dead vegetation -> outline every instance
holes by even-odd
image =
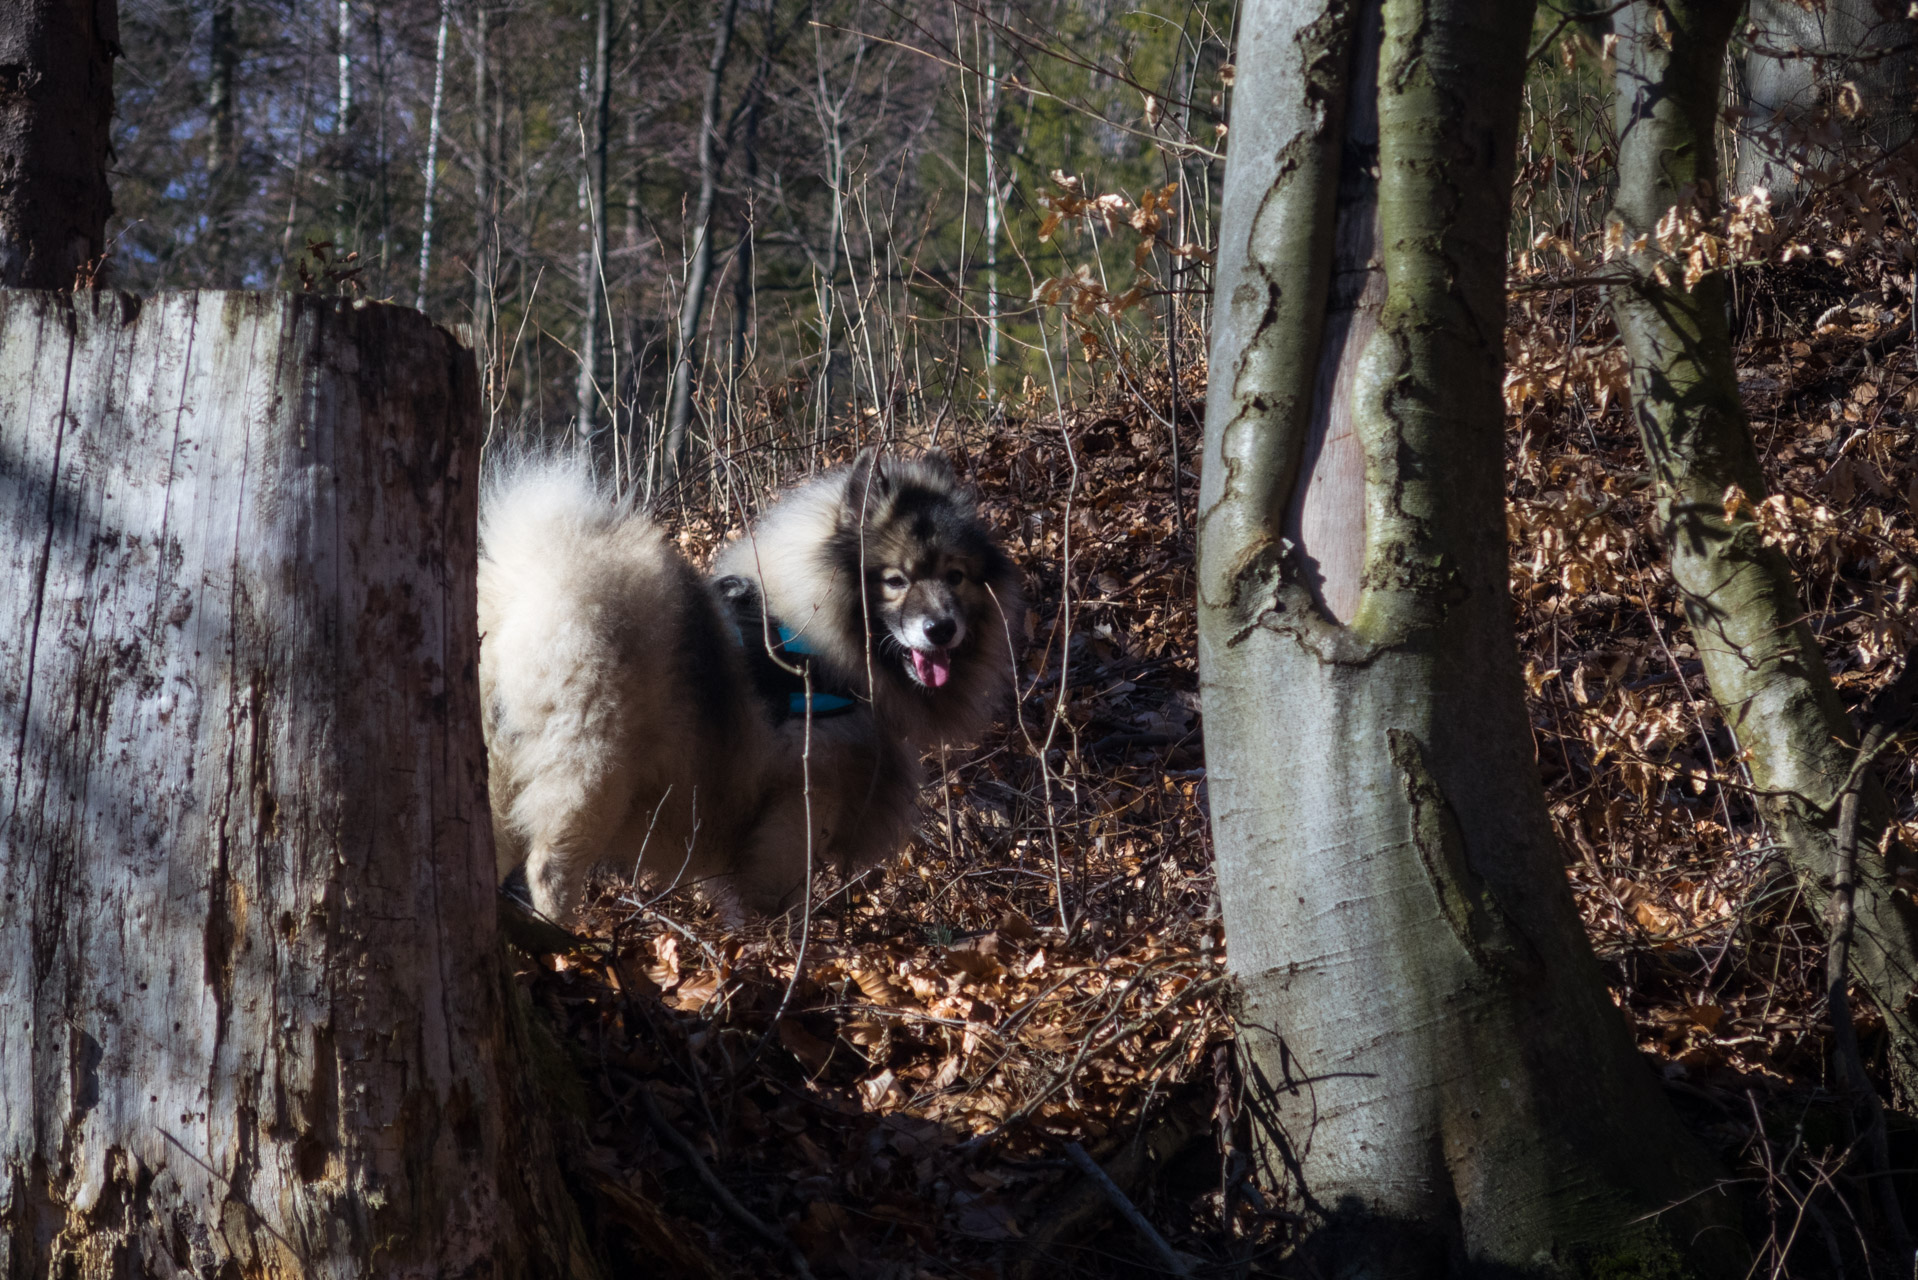
[[[942,762],[915,845],[877,874],[824,888],[810,918],[727,936],[685,895],[655,901],[609,883],[591,914],[596,944],[527,968],[522,981],[560,1026],[589,1083],[585,1114],[609,1237],[640,1255],[653,1248],[618,1206],[643,1201],[722,1274],[790,1266],[776,1232],[821,1276],[995,1275],[1063,1266],[1074,1275],[1146,1274],[1167,1266],[1070,1160],[1080,1143],[1192,1267],[1240,1272],[1277,1256],[1293,1206],[1282,1171],[1254,1169],[1246,1150],[1256,1104],[1232,1064],[1220,930],[1210,881],[1191,598],[1191,544],[1175,516],[1165,427],[1173,398],[1163,372],[1119,379],[1090,406],[1060,415],[1015,408],[948,441],[1027,575],[1031,612],[1017,711],[975,754]],[[1737,1177],[1764,1183],[1776,1226],[1772,1262],[1782,1275],[1860,1255],[1861,1229],[1844,1222],[1848,1134],[1829,1069],[1818,932],[1755,814],[1739,756],[1706,692],[1651,526],[1636,436],[1622,403],[1583,389],[1526,400],[1514,416],[1510,450],[1513,584],[1539,763],[1589,936],[1640,1045]],[[1767,452],[1771,528],[1802,576],[1833,672],[1855,706],[1897,676],[1911,631],[1918,364],[1907,344],[1858,360],[1897,317],[1807,325],[1793,317],[1857,302],[1852,276],[1781,267],[1752,272],[1741,372]],[[1183,457],[1196,458],[1203,373],[1189,351],[1179,404]],[[1557,332],[1595,300],[1574,294],[1514,319]],[[1908,838],[1915,838],[1911,755],[1885,766]],[[1854,1006],[1869,1055],[1877,1016],[1862,998]],[[709,544],[717,529],[693,520],[688,541]]]
[[[850,885],[822,885],[811,914],[728,935],[685,894],[655,900],[608,882],[591,912],[591,944],[526,965],[519,978],[582,1068],[580,1179],[614,1256],[725,1275],[772,1271],[861,1277],[1262,1273],[1281,1260],[1300,1206],[1298,1188],[1250,1153],[1264,1082],[1242,1080],[1232,1054],[1225,951],[1211,880],[1192,597],[1192,511],[1205,383],[1199,322],[1189,315],[1176,348],[1133,315],[1175,299],[1147,274],[1117,293],[1084,272],[1040,286],[1078,350],[1052,385],[934,426],[1027,576],[1028,628],[1016,710],[976,751],[936,762],[919,839],[888,866]],[[1512,588],[1538,762],[1575,898],[1616,1000],[1650,1064],[1756,1206],[1757,1275],[1867,1275],[1882,1244],[1831,1059],[1819,928],[1758,817],[1742,754],[1710,699],[1663,556],[1615,334],[1593,271],[1605,258],[1604,128],[1575,100],[1537,129],[1520,180],[1520,229],[1537,247],[1515,261],[1508,394]],[[1674,260],[1705,256],[1734,270],[1740,381],[1765,461],[1770,495],[1738,495],[1792,561],[1835,681],[1857,711],[1897,678],[1915,639],[1912,583],[1918,564],[1918,353],[1910,323],[1915,258],[1902,169],[1883,165],[1837,182],[1789,221],[1742,202],[1743,230],[1673,227]],[[722,474],[765,482],[796,457],[828,462],[869,424],[849,423],[840,447],[782,435],[779,395],[765,393]],[[1120,196],[1091,198],[1061,178],[1068,216],[1138,233],[1142,269],[1161,230]],[[1880,763],[1905,841],[1918,840],[1917,773],[1908,743]],[[681,509],[687,549],[709,551],[752,497],[733,492],[721,514]],[[1882,1086],[1882,1026],[1868,999],[1853,1000],[1854,1022]],[[1912,1165],[1918,1133],[1894,1115],[1893,1163]],[[1163,243],[1168,270],[1205,255]]]

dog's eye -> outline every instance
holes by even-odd
[[[882,583],[888,590],[897,591],[902,591],[909,587],[910,582],[906,575],[896,572],[888,572],[882,575]]]
[[[964,582],[966,576],[963,570],[956,568],[948,571],[946,575],[946,580],[948,584],[955,587]]]

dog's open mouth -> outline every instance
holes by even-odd
[[[908,648],[913,677],[924,687],[937,689],[947,683],[951,675],[951,651],[947,648],[922,649]]]

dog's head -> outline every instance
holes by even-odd
[[[937,704],[949,700],[971,703],[994,691],[1008,675],[1007,617],[1016,617],[1017,576],[942,453],[932,452],[910,459],[887,458],[868,449],[846,473],[839,519],[838,554],[860,574],[876,673],[902,683]]]

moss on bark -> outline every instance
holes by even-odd
[[[1670,1257],[1710,1274],[1742,1271],[1735,1211],[1711,1186],[1716,1170],[1676,1121],[1607,995],[1572,905],[1531,756],[1511,620],[1503,513],[1502,375],[1505,242],[1518,97],[1532,6],[1525,1],[1389,0],[1375,6],[1264,0],[1245,7],[1225,194],[1200,522],[1200,648],[1215,845],[1249,1075],[1259,1086],[1268,1152],[1295,1171],[1313,1220],[1297,1264],[1354,1274],[1657,1275]],[[1305,447],[1332,393],[1360,442],[1360,501],[1344,514],[1365,531],[1359,601],[1347,626],[1325,614],[1301,568],[1315,551],[1284,536],[1283,514],[1340,463]],[[1385,277],[1374,324],[1327,325],[1331,279],[1374,269]],[[1376,263],[1341,261],[1336,227],[1375,218]],[[1376,170],[1376,183],[1339,181],[1352,165]]]
[[[1686,289],[1679,268],[1660,256],[1654,230],[1669,211],[1693,206],[1708,226],[1721,208],[1714,130],[1726,44],[1743,6],[1735,0],[1668,0],[1656,20],[1644,4],[1620,14],[1617,70],[1620,189],[1614,211],[1627,237],[1653,237],[1628,264],[1629,280],[1611,288],[1611,304],[1631,360],[1632,405],[1656,488],[1659,518],[1672,569],[1711,690],[1747,760],[1759,805],[1815,906],[1823,911],[1836,847],[1838,796],[1854,759],[1858,739],[1806,620],[1790,565],[1778,549],[1766,543],[1746,508],[1727,511],[1727,493],[1735,488],[1755,505],[1765,499],[1765,480],[1738,390],[1721,274],[1709,272]],[[1918,971],[1918,912],[1892,889],[1903,851],[1862,854],[1858,869],[1854,971],[1885,1015],[1892,1036],[1894,1071],[1907,1098],[1918,1094],[1918,1022],[1909,1006]],[[1875,850],[1889,813],[1884,791],[1869,779],[1861,802],[1861,850]]]

